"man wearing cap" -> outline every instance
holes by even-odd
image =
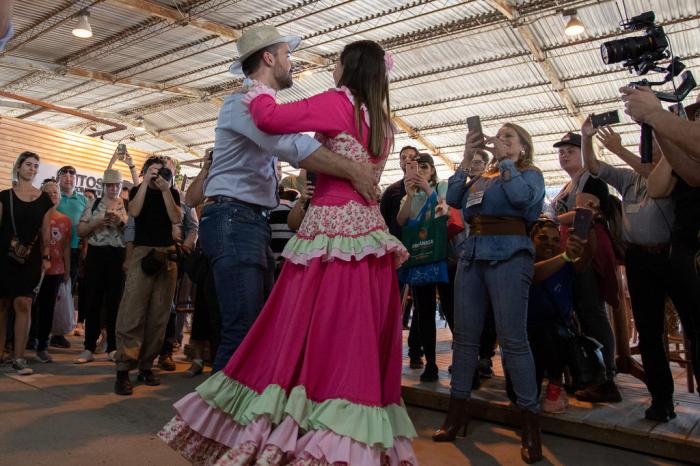
[[[6,45],[14,35],[14,30],[11,19],[14,0],[6,0],[0,3],[0,52],[4,50]]]
[[[585,334],[599,341],[603,346],[603,355],[607,373],[605,383],[577,391],[577,398],[591,402],[621,402],[621,395],[614,382],[615,370],[615,343],[612,329],[605,306],[605,301],[599,292],[602,286],[591,264],[590,265],[583,270],[577,273],[574,285],[574,302],[576,313]],[[553,207],[561,224],[568,225],[572,224],[575,213],[577,195],[581,193],[593,194],[598,200],[601,212],[607,216],[611,209],[609,202],[609,192],[605,182],[592,176],[584,167],[581,151],[582,138],[580,134],[569,132],[564,135],[561,140],[553,145],[559,152],[560,167],[572,178],[553,200]]]
[[[247,107],[242,103],[243,93],[237,93],[225,98],[217,123],[213,161],[203,190],[210,203],[203,209],[200,227],[200,240],[204,251],[211,259],[222,317],[221,341],[214,363],[214,371],[222,369],[245,336],[261,309],[272,285],[274,264],[270,248],[269,211],[279,204],[275,164],[278,157],[296,167],[348,179],[359,193],[369,200],[377,199],[378,190],[371,165],[355,163],[329,151],[317,141],[306,135],[269,135],[260,131],[253,122]],[[282,36],[273,26],[261,26],[246,30],[237,43],[239,57],[229,69],[233,74],[245,74],[244,91],[257,81],[277,91],[292,87],[292,72],[291,53],[302,40],[295,36]]]
[[[64,166],[58,170],[57,175],[61,192],[61,199],[57,211],[69,217],[72,225],[71,248],[71,262],[70,266],[71,274],[71,282],[75,288],[79,267],[80,255],[81,251],[80,246],[80,238],[77,232],[77,228],[80,218],[88,203],[88,199],[81,193],[76,190],[76,169],[71,166]],[[70,342],[62,335],[53,335],[51,339],[51,345],[63,348],[70,348]]]

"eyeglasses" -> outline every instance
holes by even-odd
[[[485,164],[485,161],[476,159],[473,159],[471,163],[474,164],[483,164],[481,165]]]
[[[67,174],[74,175],[76,174],[76,170],[74,169],[64,169],[59,172],[59,175]]]

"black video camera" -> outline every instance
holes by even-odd
[[[655,24],[655,12],[649,11],[636,16],[620,25],[626,31],[646,30],[642,36],[626,38],[605,42],[601,46],[601,56],[604,64],[612,64],[622,62],[625,67],[632,69],[639,75],[643,75],[651,71],[666,73],[661,81],[650,81],[646,79],[630,83],[629,87],[646,87],[661,86],[674,80],[679,75],[683,72],[681,84],[674,88],[674,92],[666,92],[654,91],[655,95],[661,100],[679,105],[696,85],[692,72],[685,70],[686,66],[676,57],[672,57],[670,50],[668,37],[661,26]],[[652,163],[652,128],[645,123],[641,123],[641,148],[640,152],[642,163]],[[671,63],[666,67],[659,66],[658,62],[671,58]]]
[[[639,75],[643,75],[656,68],[656,63],[670,57],[669,44],[668,38],[662,27],[655,24],[655,14],[651,11],[632,18],[628,22],[620,24],[625,31],[646,30],[643,36],[625,38],[606,42],[601,45],[601,54],[604,64],[612,64],[624,61],[623,66],[633,68]]]

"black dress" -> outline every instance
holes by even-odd
[[[15,195],[13,190],[5,190],[0,192],[0,202],[2,206],[2,218],[0,224],[0,278],[0,298],[11,299],[18,297],[32,296],[33,290],[39,281],[41,273],[41,259],[42,253],[41,228],[45,213],[53,207],[52,201],[46,193],[42,193],[36,200],[29,202],[24,202]],[[8,257],[9,243],[14,236],[10,208],[10,196],[12,196],[15,223],[19,240],[26,245],[34,242],[29,258],[23,265],[19,265]]]

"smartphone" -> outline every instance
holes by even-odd
[[[584,240],[588,238],[588,235],[593,218],[593,210],[586,208],[579,207],[575,209],[575,213],[576,212],[573,224],[573,234],[580,238]]]
[[[597,128],[602,126],[606,126],[620,122],[619,117],[618,110],[607,112],[602,114],[592,115],[591,119],[592,127]]]
[[[205,150],[204,157],[206,159],[213,160],[213,155],[214,149],[212,148],[208,148]]]
[[[117,152],[119,160],[124,160],[126,153],[127,149],[125,144],[121,143],[117,145]]]
[[[405,177],[408,178],[412,177],[417,175],[418,165],[417,166],[417,161],[413,160],[408,160],[405,165],[406,169]]]
[[[315,172],[313,172],[307,171],[306,176],[306,180],[313,186],[317,185],[316,184],[316,179],[317,177]]]
[[[483,132],[479,115],[473,116],[467,118],[467,124],[468,134],[479,134],[483,138]],[[483,148],[485,144],[483,142],[477,147]]]

